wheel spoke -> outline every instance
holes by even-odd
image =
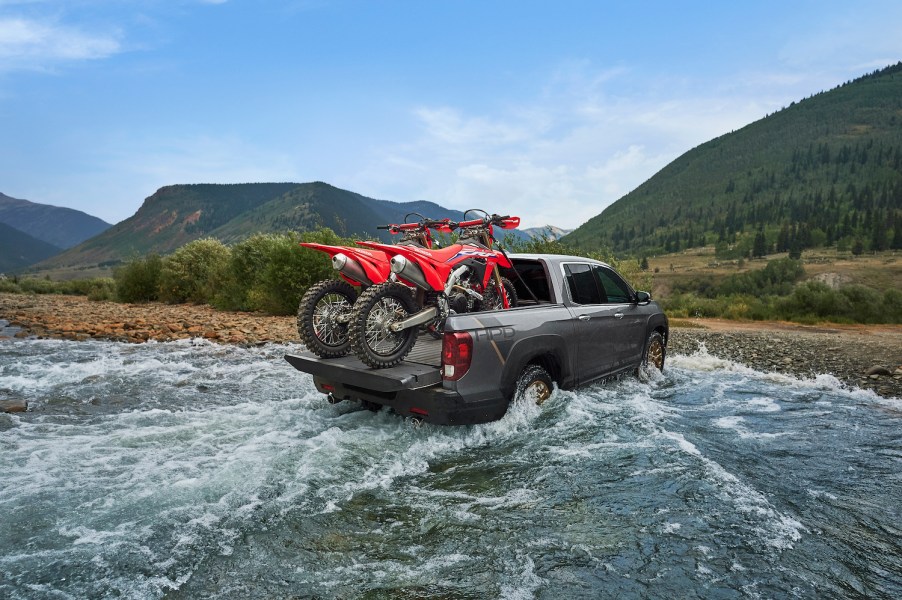
[[[654,339],[649,346],[647,356],[647,363],[652,366],[660,370],[663,365],[663,347],[660,341]]]
[[[389,297],[384,297],[374,306],[367,317],[365,332],[365,338],[367,345],[378,355],[389,355],[400,347],[404,338],[400,333],[392,332],[388,327],[394,322],[407,316],[407,312],[397,299]]]
[[[314,334],[326,345],[336,346],[343,344],[347,336],[347,327],[337,321],[338,317],[347,311],[350,307],[350,303],[342,296],[338,294],[328,294],[321,299],[314,308],[312,322]]]

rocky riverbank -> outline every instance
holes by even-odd
[[[157,303],[133,304],[91,301],[83,296],[0,294],[0,318],[8,321],[10,326],[21,329],[13,335],[20,337],[33,336],[50,339],[86,340],[92,338],[134,343],[141,343],[149,340],[166,341],[195,338],[203,338],[216,342],[238,344],[297,341],[295,317],[279,317],[250,313],[219,311],[208,306],[196,305],[170,305]]]
[[[885,397],[902,398],[902,326],[857,327],[853,326],[809,327],[780,323],[739,323],[714,320],[693,320],[672,322],[668,353],[691,354],[703,345],[709,354],[742,363],[761,371],[786,373],[802,377],[831,374],[847,385],[871,389]],[[0,329],[0,342],[8,336],[75,340],[102,339],[134,343],[195,338],[204,338],[218,343],[245,344],[297,341],[295,316],[276,317],[257,314],[219,311],[208,306],[96,302],[77,296],[4,294],[0,295],[0,318],[8,321],[11,328]]]
[[[690,354],[697,351],[703,346],[710,355],[747,365],[759,371],[783,373],[803,378],[812,378],[821,374],[831,374],[848,386],[869,389],[884,397],[902,398],[902,327],[894,326],[870,327],[806,327],[775,323],[747,323],[737,324],[701,320],[696,327],[681,327],[679,322],[672,324],[668,353]]]

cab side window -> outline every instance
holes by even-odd
[[[596,266],[592,266],[597,278],[599,287],[603,290],[607,303],[628,303],[632,302],[632,293],[627,283],[613,271],[604,267]]]
[[[591,265],[585,264],[572,263],[564,265],[568,287],[571,298],[575,303],[583,305],[594,304],[599,304],[604,301],[597,283],[597,278],[593,273]]]

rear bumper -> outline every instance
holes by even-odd
[[[394,367],[383,369],[371,369],[352,356],[329,359],[323,359],[306,352],[296,355],[286,355],[285,359],[298,370],[312,375],[318,390],[339,400],[358,400],[389,407],[402,416],[418,418],[429,423],[444,425],[466,425],[490,422],[500,418],[506,413],[507,403],[499,391],[476,396],[462,396],[454,390],[444,389],[437,360],[431,363],[411,357]],[[430,346],[439,343],[429,340],[422,340],[417,344],[426,355]]]
[[[452,390],[446,390],[439,384],[426,387],[382,392],[339,382],[314,375],[314,382],[318,390],[325,394],[332,394],[337,400],[359,400],[389,407],[402,416],[422,419],[425,422],[440,425],[469,425],[490,422],[501,418],[507,410],[507,403],[501,395],[479,398],[464,397]]]

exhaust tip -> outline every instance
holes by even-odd
[[[340,253],[336,253],[332,258],[332,264],[334,269],[338,270],[342,270],[346,265],[348,261],[348,257],[344,254]]]
[[[400,255],[395,255],[390,259],[391,268],[390,266],[392,272],[398,274],[402,272],[405,268],[407,264],[407,259]]]

